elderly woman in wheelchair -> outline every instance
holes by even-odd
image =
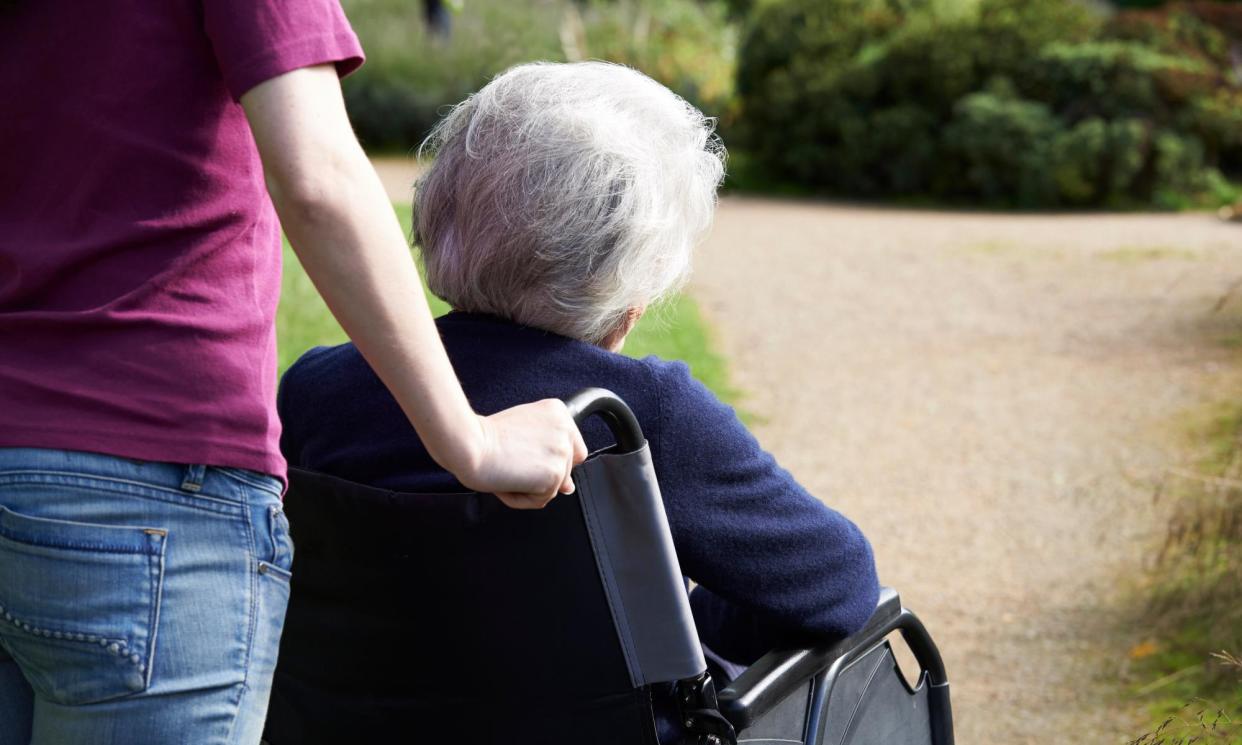
[[[709,120],[667,89],[633,70],[605,63],[527,64],[508,71],[447,114],[428,141],[436,160],[416,187],[415,220],[430,288],[454,308],[437,322],[449,356],[476,411],[487,413],[529,400],[603,387],[576,400],[585,440],[596,455],[574,474],[579,490],[538,511],[510,510],[492,495],[468,493],[430,458],[400,409],[352,344],[311,350],[290,369],[281,384],[282,448],[292,467],[287,509],[297,545],[292,598],[265,737],[273,745],[314,742],[611,743],[730,742],[740,735],[752,742],[949,743],[947,684],[931,641],[890,591],[881,596],[870,545],[855,525],[808,493],[760,447],[737,416],[677,362],[621,356],[625,338],[648,307],[680,285],[689,271],[692,249],[710,225],[725,154]],[[925,666],[923,685],[897,689],[889,673],[884,706],[924,711],[913,725],[852,723],[870,694],[826,694],[826,676],[863,668],[861,691],[892,661],[883,634],[901,628]],[[825,724],[828,710],[845,707],[851,721]],[[742,673],[717,699],[703,653],[720,685]],[[903,726],[928,735],[897,737]]]

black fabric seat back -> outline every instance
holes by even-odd
[[[470,721],[468,742],[557,742],[557,737],[582,734],[572,722],[576,711],[592,730],[606,723],[628,742],[645,742],[649,732],[650,709],[631,682],[576,496],[560,497],[542,511],[509,510],[491,494],[412,495],[369,488],[327,476],[293,470],[286,506],[296,547],[292,591],[269,718],[271,745],[330,740],[347,733],[351,740],[372,731],[379,737],[397,723],[422,726],[444,737]],[[547,720],[547,738],[513,739],[512,723],[531,718]],[[482,728],[500,729],[493,740]]]
[[[614,450],[593,456],[574,470],[577,493],[559,497],[543,510],[514,511],[487,494],[404,494],[377,489],[292,468],[286,506],[295,545],[292,590],[265,736],[270,745],[321,742],[357,742],[409,731],[426,742],[634,745],[656,742],[651,686],[702,676],[706,670],[646,442],[630,409],[611,392],[587,388],[566,403],[578,422],[598,414],[618,440]]]

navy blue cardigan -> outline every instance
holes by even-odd
[[[692,606],[702,641],[724,659],[745,665],[776,645],[849,634],[861,627],[874,610],[879,588],[870,545],[854,524],[807,493],[755,440],[732,410],[692,377],[686,364],[649,358],[636,360],[581,342],[488,316],[453,312],[436,321],[449,356],[474,409],[483,415],[542,398],[565,397],[584,387],[603,387],[618,393],[633,409],[648,440],[682,571],[699,586],[692,595]],[[310,350],[288,370],[280,386],[278,409],[285,428],[280,445],[291,465],[382,488],[414,492],[463,491],[463,487],[434,463],[392,397],[352,344]],[[592,451],[611,445],[612,439],[600,421],[588,422],[583,436]]]

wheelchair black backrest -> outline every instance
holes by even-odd
[[[296,545],[293,586],[265,739],[271,743],[358,742],[390,736],[394,726],[426,742],[655,743],[651,686],[701,674],[705,670],[645,443],[629,410],[616,398],[602,392],[576,400],[580,416],[603,415],[618,438],[617,452],[597,455],[574,471],[578,492],[537,511],[513,511],[485,494],[404,494],[375,489],[319,474],[292,469],[286,506]]]
[[[665,704],[693,743],[730,743],[735,737],[731,719],[747,742],[809,742],[899,745],[950,745],[951,739],[871,739],[857,705],[843,736],[828,739],[834,724],[809,724],[857,697],[842,693],[831,703],[824,694],[825,650],[786,650],[764,657],[723,694],[720,708],[703,660],[646,445],[630,410],[612,394],[594,388],[568,402],[578,418],[601,415],[613,431],[618,446],[575,469],[578,492],[537,511],[510,510],[490,494],[399,494],[293,468],[286,505],[296,546],[292,591],[265,736],[270,745],[382,741],[535,745],[656,745],[653,709]],[[883,703],[909,708],[916,695]],[[874,672],[862,688],[880,692]],[[874,650],[883,640],[854,638]],[[858,643],[845,648],[862,660]],[[891,627],[891,612],[876,617]]]

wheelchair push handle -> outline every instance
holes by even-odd
[[[631,409],[621,398],[611,391],[600,388],[585,388],[564,401],[575,422],[579,427],[592,416],[598,415],[604,420],[616,441],[619,450],[626,453],[636,451],[642,448],[646,442],[639,424]]]

